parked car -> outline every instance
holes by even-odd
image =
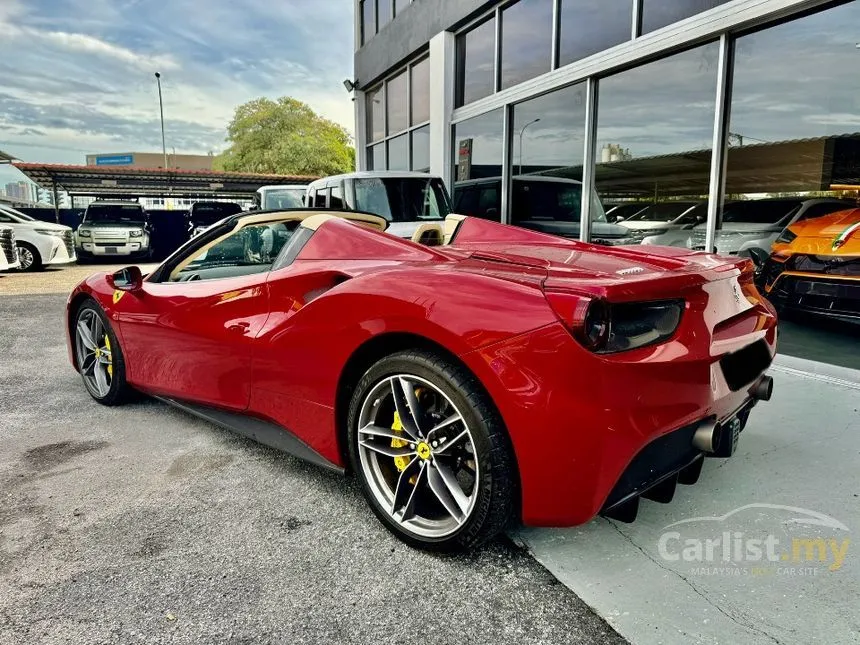
[[[0,224],[0,271],[13,269],[17,269],[19,265],[19,261],[15,241],[15,234],[13,228],[4,224]]]
[[[615,220],[622,226],[628,229],[632,235],[640,239],[642,243],[651,243],[650,238],[663,235],[671,231],[688,231],[698,224],[707,220],[707,202],[685,201],[667,201],[663,202],[640,204],[638,210],[630,214],[622,220]]]
[[[289,184],[287,185],[275,185],[263,186],[256,191],[260,209],[265,210],[279,210],[302,207],[306,191],[307,186],[302,184]]]
[[[729,201],[724,204],[722,214],[722,229],[717,232],[716,241],[717,251],[722,254],[735,254],[755,248],[766,254],[770,253],[772,245],[783,229],[798,221],[822,216],[851,206],[854,202],[830,198],[812,198],[796,197]],[[705,249],[706,223],[702,222],[689,230],[673,230],[661,235],[646,238],[642,243],[680,246],[700,250]]]
[[[0,205],[0,224],[10,226],[15,232],[15,240],[19,261],[19,269],[23,271],[37,271],[48,265],[60,265],[74,263],[76,259],[73,231],[70,227],[36,219],[8,206]]]
[[[188,228],[189,238],[198,235],[217,222],[226,217],[242,212],[242,208],[239,204],[231,202],[201,201],[192,204],[189,209],[188,216]]]
[[[137,267],[89,277],[71,292],[66,309],[70,357],[91,397],[103,405],[119,405],[133,388],[337,472],[355,472],[369,506],[389,530],[409,544],[430,549],[468,549],[494,537],[516,517],[531,525],[565,526],[585,523],[598,513],[632,522],[641,498],[669,502],[678,483],[695,483],[705,457],[731,457],[754,404],[771,396],[772,380],[764,374],[776,350],[777,324],[774,308],[756,291],[749,261],[661,247],[605,248],[458,214],[422,227],[437,230],[430,247],[383,233],[390,222],[370,214],[299,209],[231,216],[195,238],[144,278]],[[257,245],[270,231],[271,246]]]
[[[573,239],[579,239],[582,195],[582,182],[564,178],[536,175],[520,175],[512,177],[511,223],[516,226]],[[501,214],[501,178],[490,178],[456,182],[454,192],[454,212],[500,222]],[[592,228],[592,242],[606,245],[635,244],[639,241],[625,228],[608,222],[600,198],[595,194],[591,208]]]
[[[151,255],[151,236],[152,232],[148,215],[140,203],[132,201],[106,200],[92,202],[86,209],[83,219],[76,232],[76,248],[79,258],[121,257],[148,259]]]
[[[441,222],[451,211],[450,199],[442,179],[425,173],[388,171],[364,171],[329,177],[314,181],[307,188],[305,202],[308,207],[338,209],[371,213],[380,216],[389,223],[387,232],[398,237],[411,238],[421,224],[428,222]]]
[[[784,230],[773,245],[773,253],[762,269],[760,278],[766,297],[780,310],[797,311],[846,322],[860,324],[860,207],[837,212],[826,216],[800,221]]]

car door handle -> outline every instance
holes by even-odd
[[[243,335],[247,332],[250,326],[250,323],[244,321],[242,322],[232,324],[227,327],[227,331],[232,334],[239,334]]]

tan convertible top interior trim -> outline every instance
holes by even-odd
[[[466,219],[466,215],[450,214],[445,218],[444,229],[444,239],[443,243],[446,245],[450,244],[456,232],[462,221]]]
[[[444,230],[442,224],[433,222],[434,223],[426,222],[419,225],[416,229],[411,238],[412,242],[428,246],[441,246],[444,242]]]
[[[171,282],[175,281],[180,272],[196,257],[207,251],[242,228],[254,225],[298,221],[303,226],[315,230],[322,222],[332,218],[346,219],[375,230],[385,231],[388,226],[388,222],[384,218],[366,213],[346,211],[327,211],[323,212],[312,210],[294,210],[296,211],[270,212],[244,216],[238,218],[234,227],[222,235],[196,250],[193,254],[187,257],[172,270],[168,279]]]

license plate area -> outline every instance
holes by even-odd
[[[117,247],[112,247],[108,246],[110,247],[105,247],[105,253],[110,253],[114,254],[117,253]]]
[[[726,355],[720,361],[720,365],[727,384],[731,391],[737,391],[751,383],[766,370],[772,360],[767,344],[764,340],[760,340],[738,351]]]

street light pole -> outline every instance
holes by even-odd
[[[519,173],[517,174],[522,174],[523,146],[523,135],[527,127],[531,125],[540,121],[540,118],[537,118],[532,121],[524,125],[521,129],[519,135]]]
[[[164,165],[164,169],[167,170],[168,168],[165,137],[162,93],[160,79],[161,76],[159,72],[155,72],[155,76],[157,81],[159,100],[161,127],[162,142]]]

